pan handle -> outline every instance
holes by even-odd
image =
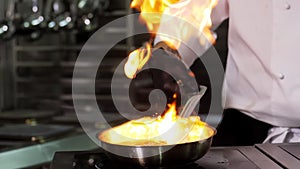
[[[181,117],[185,117],[185,118],[190,116],[193,112],[196,106],[205,93],[207,89],[207,87],[205,86],[201,86],[201,85],[199,86],[200,90],[201,91],[191,94],[192,95],[185,104],[183,108],[180,112],[179,114]]]

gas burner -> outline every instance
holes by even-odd
[[[198,164],[194,163],[187,164],[179,166],[161,167],[147,167],[131,166],[121,163],[119,164],[115,163],[104,154],[105,153],[99,152],[88,152],[86,153],[79,153],[74,155],[73,165],[73,169],[120,169],[118,168],[127,169],[176,169],[203,169]]]

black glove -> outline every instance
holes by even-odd
[[[184,104],[191,94],[195,92],[199,91],[197,83],[194,76],[193,72],[188,69],[182,61],[177,51],[171,49],[163,43],[158,43],[152,51],[151,57],[141,71],[137,74],[135,78],[132,82],[132,86],[135,86],[135,92],[136,101],[141,102],[147,102],[148,106],[150,105],[148,98],[150,92],[154,89],[159,89],[164,92],[167,98],[167,103],[173,103],[176,99],[177,107],[179,108],[182,102]],[[147,105],[146,108],[140,110],[147,110]],[[174,98],[174,94],[176,94],[176,98]]]

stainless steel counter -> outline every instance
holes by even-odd
[[[222,169],[233,168],[252,169],[256,168],[267,169],[292,168],[299,168],[300,164],[300,144],[259,144],[259,145],[240,147],[212,147],[208,153],[205,156],[194,163],[181,166],[170,167],[172,168],[197,169]],[[79,168],[82,169],[99,168],[103,169],[110,168],[108,169],[119,168],[138,168],[136,167],[116,164],[105,156],[102,149],[98,149],[97,151],[58,152],[55,155],[53,160],[51,164],[51,169],[75,169]]]
[[[53,159],[55,152],[60,151],[76,151],[91,150],[97,148],[97,146],[88,136],[84,134],[75,135],[58,139],[44,143],[29,145],[31,146],[25,146],[16,148],[12,148],[6,151],[0,152],[0,168],[10,169],[21,168],[25,168],[49,162]]]

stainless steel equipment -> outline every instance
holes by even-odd
[[[47,8],[51,7],[50,8],[50,12],[49,15],[51,16],[50,19],[50,21],[48,21],[48,28],[52,30],[57,31],[63,29],[71,29],[75,26],[74,25],[76,19],[72,13],[71,7],[72,3],[70,3],[65,0],[51,0],[49,5]]]
[[[34,0],[32,0],[31,13],[25,18],[24,19],[22,26],[25,29],[30,29],[37,30],[42,28],[43,26],[44,21],[45,21],[42,10],[43,5],[42,1]]]
[[[1,21],[0,26],[0,39],[7,39],[5,40],[12,38],[13,34],[15,33],[16,29],[14,21],[15,11],[15,0],[10,0],[12,1],[9,1],[7,6],[6,13],[5,17],[3,21]]]
[[[104,16],[105,10],[109,8],[110,0],[77,0],[73,1],[67,0],[51,0],[47,1],[33,0],[26,0],[22,1],[12,0],[6,0],[7,8],[5,9],[6,13],[4,19],[0,21],[0,39],[8,40],[15,34],[26,36],[30,35],[29,36],[29,40],[35,40],[39,38],[42,34],[46,33],[49,29],[53,31],[75,29],[79,31],[85,31],[89,32],[93,31],[98,28],[102,17]],[[23,9],[30,6],[30,9]],[[21,9],[19,11],[15,9]],[[127,6],[127,1],[123,1],[126,2]]]
[[[10,39],[1,39],[0,50],[1,48],[0,59],[1,59],[0,74],[6,77],[0,76],[1,81],[0,92],[1,103],[0,118],[2,117],[0,128],[3,127],[2,134],[12,134],[15,132],[6,133],[7,127],[11,126],[23,128],[28,121],[32,126],[25,132],[29,135],[39,133],[40,126],[57,125],[64,125],[72,118],[69,124],[77,129],[69,132],[64,132],[57,136],[48,137],[44,139],[40,137],[27,137],[27,140],[17,140],[22,137],[13,138],[8,135],[3,135],[0,139],[0,158],[1,168],[27,168],[33,166],[37,168],[46,163],[51,161],[55,151],[74,150],[79,149],[84,150],[97,148],[95,144],[87,137],[79,127],[72,103],[73,97],[87,102],[94,97],[90,95],[78,95],[72,96],[72,80],[76,83],[83,84],[90,83],[91,79],[87,77],[83,77],[79,79],[72,79],[73,70],[76,59],[83,45],[92,32],[82,32],[75,29],[68,31],[50,31],[42,25],[25,28],[18,24],[16,31]],[[36,16],[32,9],[36,10],[36,3],[32,8],[32,3],[40,2],[40,0],[22,0],[15,4],[17,9],[15,15],[22,21],[33,19],[32,15]],[[100,84],[97,90],[98,94],[97,99],[105,99],[109,101],[107,87],[110,87],[105,78],[96,81]],[[117,60],[126,56],[128,48],[127,42],[116,46],[110,55],[117,56]],[[105,21],[121,17],[131,11],[126,8],[130,6],[127,0],[128,5],[118,12],[112,11],[106,12],[107,17]],[[110,57],[105,62],[105,74],[111,74],[116,57]],[[40,38],[28,41],[28,33],[41,31],[42,35]],[[79,63],[82,70],[88,69],[97,64],[83,63]],[[87,51],[94,52],[100,46],[89,46]],[[13,0],[0,1],[1,8],[7,5],[3,2],[9,2],[12,4]],[[38,7],[40,12],[46,10],[45,5]],[[45,22],[52,18],[43,14]],[[121,33],[126,35],[126,31],[118,32],[109,32],[112,34]],[[56,113],[47,113],[43,114],[44,110],[49,110]],[[106,110],[111,112],[111,107],[107,105]],[[121,27],[130,29],[126,23]],[[22,110],[35,110],[29,113]],[[96,16],[100,19],[105,16]],[[25,8],[30,10],[28,13]],[[38,141],[34,142],[31,138]],[[60,117],[69,117],[64,119]],[[25,10],[18,10],[21,8]],[[2,90],[2,83],[4,86]],[[91,126],[95,127],[93,123]]]
[[[300,146],[298,142],[293,144],[261,144],[252,146],[230,147],[213,147],[209,150],[207,154],[200,159],[192,163],[170,167],[156,167],[156,169],[226,169],[239,168],[248,169],[252,169],[257,168],[264,169],[299,168],[300,162],[299,154]],[[107,157],[102,148],[96,151],[92,151],[88,152],[87,151],[59,152],[56,153],[53,160],[51,164],[51,169],[57,169],[61,168],[68,169],[89,169],[93,168],[110,169],[125,168],[132,169],[133,167],[131,166],[118,163]],[[134,167],[136,169],[139,169],[139,167]]]
[[[206,139],[201,140],[194,142],[180,144],[174,145],[150,146],[127,146],[112,144],[105,142],[101,140],[101,145],[103,149],[107,151],[108,156],[114,161],[126,165],[141,167],[171,167],[183,165],[194,162],[205,155],[211,146],[212,140],[213,135]],[[124,154],[129,154],[131,157],[125,157]],[[216,129],[210,128],[213,129],[216,134]],[[156,154],[158,155],[151,155]]]

